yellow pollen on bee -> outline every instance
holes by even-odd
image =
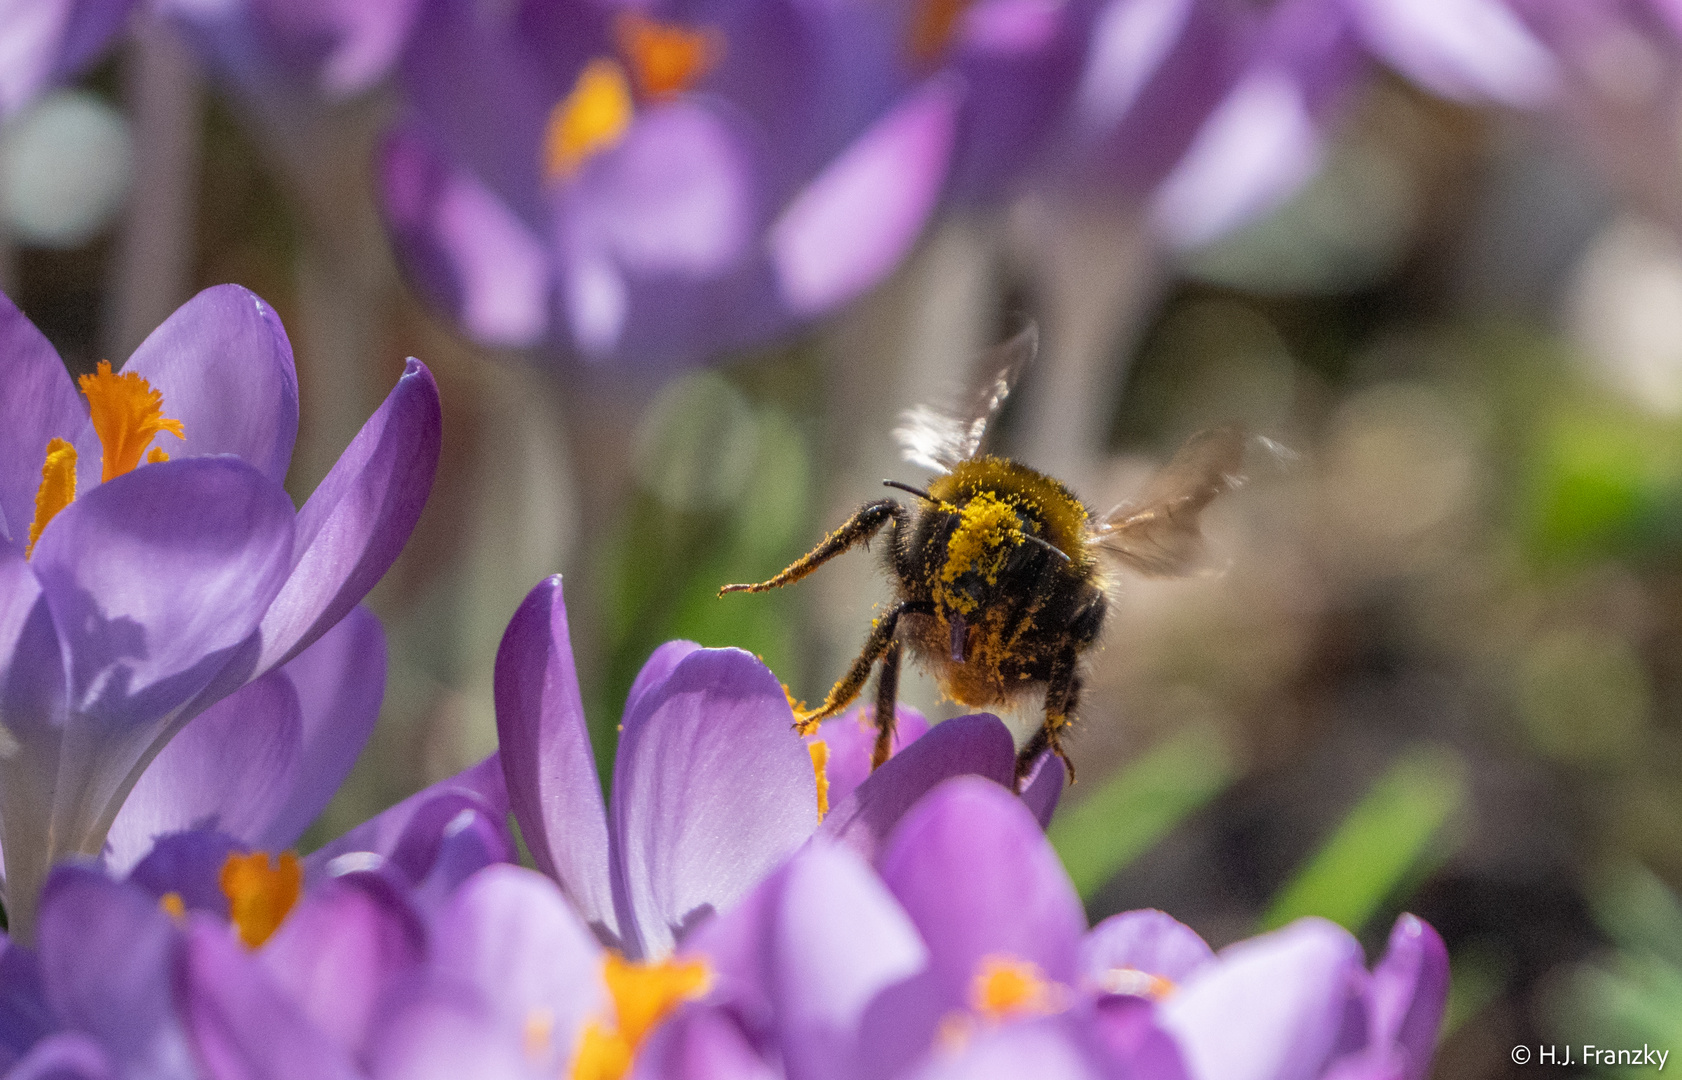
[[[590,1021],[582,1031],[570,1075],[573,1080],[619,1080],[628,1073],[636,1051],[651,1030],[682,1002],[703,996],[711,985],[711,973],[704,961],[670,959],[652,964],[638,964],[610,951],[604,959],[603,976],[612,1004],[611,1015]]]
[[[816,792],[818,819],[820,823],[829,811],[829,780],[827,776],[827,764],[829,756],[829,749],[825,740],[815,740],[807,744],[813,767],[816,781]]]
[[[127,473],[138,466],[154,437],[164,431],[185,438],[182,422],[162,416],[162,394],[137,373],[114,374],[108,361],[101,360],[94,374],[80,376],[78,385],[89,401],[90,419],[103,448],[102,483]]]
[[[646,97],[657,100],[669,97],[689,89],[715,66],[722,51],[722,40],[719,34],[656,21],[636,12],[626,12],[616,21],[615,30],[621,52],[629,62],[639,88]]]
[[[571,178],[589,158],[616,145],[622,139],[635,114],[629,82],[623,67],[611,58],[595,58],[585,65],[570,93],[553,107],[548,120],[543,144],[542,159],[544,177],[551,183]]]
[[[1035,1015],[1045,1015],[1061,1011],[1063,1001],[1059,986],[1045,979],[1035,964],[1007,956],[988,956],[980,962],[970,988],[970,1005],[977,1014],[995,1022]]]
[[[939,583],[949,585],[967,573],[978,573],[990,584],[996,584],[998,575],[1004,565],[1006,548],[1018,546],[1025,542],[1014,505],[990,492],[976,494],[959,512],[959,523],[948,540],[946,557],[938,574]],[[966,615],[976,609],[979,601],[959,591],[937,587],[936,599],[948,607]]]
[[[73,445],[61,438],[52,438],[49,443],[42,471],[42,479],[36,494],[34,518],[29,528],[25,554],[26,559],[31,557],[35,545],[46,526],[54,517],[74,500],[76,492],[76,471],[77,453]]]
[[[186,909],[182,896],[177,892],[171,891],[166,893],[159,899],[159,906],[165,912],[176,922],[184,921],[186,914]]]
[[[247,947],[254,949],[264,943],[280,925],[295,904],[301,892],[302,878],[301,865],[295,853],[286,850],[273,860],[265,851],[230,855],[220,870],[219,883],[230,904],[230,917]]]

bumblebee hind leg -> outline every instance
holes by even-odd
[[[897,686],[903,647],[898,640],[893,640],[884,653],[878,678],[875,713],[875,721],[877,732],[871,759],[872,771],[884,764],[891,753],[891,745],[896,723]]]

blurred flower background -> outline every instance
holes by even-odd
[[[1447,940],[1455,976],[1437,1077],[1501,1074],[1515,1042],[1682,1045],[1682,11],[1672,0],[712,0],[652,5],[492,0],[60,0],[0,6],[0,284],[79,375],[124,356],[199,288],[234,281],[270,301],[292,334],[303,404],[288,488],[301,504],[415,354],[435,373],[444,403],[443,454],[431,500],[404,555],[371,599],[390,636],[389,685],[371,746],[313,834],[316,844],[493,749],[492,668],[502,629],[535,581],[564,571],[584,699],[604,777],[629,684],[654,647],[673,636],[758,652],[798,697],[817,701],[854,653],[887,589],[875,559],[855,553],[787,592],[719,601],[719,584],[767,578],[878,491],[882,477],[920,483],[889,437],[900,409],[958,395],[986,346],[1033,318],[1044,349],[1001,420],[1003,449],[1067,481],[1099,511],[1126,497],[1193,431],[1237,419],[1297,453],[1209,512],[1217,573],[1179,582],[1121,579],[1070,751],[1081,772],[1050,832],[1094,920],[1132,907],[1163,907],[1218,946],[1308,913],[1342,922],[1377,955],[1398,911],[1417,912]],[[958,712],[915,674],[901,692],[933,719]]]

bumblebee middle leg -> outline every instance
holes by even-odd
[[[903,647],[898,640],[892,640],[882,656],[881,668],[878,677],[875,713],[877,733],[871,757],[871,771],[883,765],[891,754],[891,743],[895,731],[896,719],[897,686]]]
[[[866,543],[891,520],[896,537],[901,525],[908,520],[908,512],[896,500],[884,499],[864,506],[810,552],[769,580],[758,583],[724,585],[719,591],[720,596],[736,592],[760,592],[794,583],[808,575],[830,559],[843,553],[859,543]]]
[[[797,715],[796,727],[803,734],[810,734],[821,721],[841,712],[859,695],[876,661],[892,650],[896,656],[894,676],[890,681],[897,693],[897,643],[894,638],[900,616],[907,613],[930,613],[933,607],[926,602],[906,601],[895,606],[877,620],[867,641],[845,676],[834,685],[821,706]],[[890,710],[888,716],[891,727],[893,714]]]
[[[1081,685],[1076,652],[1069,650],[1059,655],[1053,664],[1047,686],[1044,722],[1017,754],[1014,779],[1019,788],[1041,752],[1049,749],[1062,763],[1070,783],[1074,782],[1075,770],[1061,743],[1062,737],[1071,724],[1078,702]]]

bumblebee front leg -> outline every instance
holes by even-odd
[[[907,511],[893,499],[883,499],[863,507],[811,551],[771,579],[758,583],[725,585],[719,591],[719,595],[738,592],[761,592],[796,582],[811,573],[825,562],[860,543],[866,543],[889,521],[895,522],[896,528],[907,519]]]
[[[905,601],[895,606],[877,620],[863,648],[845,676],[834,685],[820,708],[798,714],[796,725],[801,734],[811,734],[820,722],[841,712],[859,695],[876,661],[892,650],[895,656],[895,671],[889,681],[893,688],[897,689],[897,643],[894,637],[901,614],[931,610],[926,602]],[[888,722],[891,731],[893,714],[890,710]],[[879,717],[878,747],[881,742]]]
[[[1019,789],[1038,756],[1048,748],[1061,761],[1071,784],[1075,780],[1075,771],[1061,744],[1062,736],[1070,725],[1077,706],[1080,689],[1077,654],[1071,649],[1059,655],[1052,666],[1047,685],[1046,700],[1046,714],[1044,722],[1018,753],[1015,770],[1015,780]]]
[[[897,686],[903,647],[898,640],[892,640],[883,655],[881,669],[878,676],[875,717],[877,732],[871,759],[872,771],[884,764],[891,754],[891,745],[896,723]]]

